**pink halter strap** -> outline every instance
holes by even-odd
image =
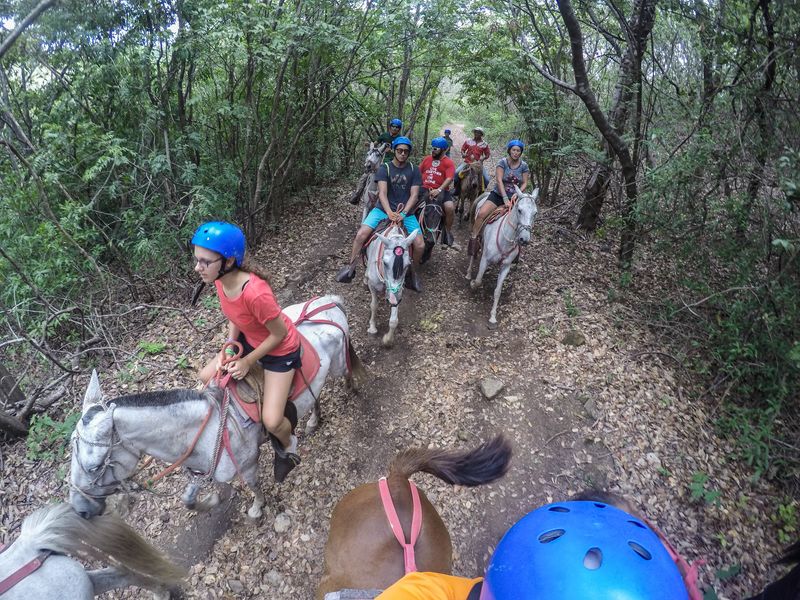
[[[707,563],[705,558],[701,558],[691,564],[679,554],[660,529],[647,519],[643,519],[648,526],[655,532],[662,542],[672,559],[678,567],[681,572],[690,600],[703,600],[703,593],[700,591],[698,582],[699,578],[699,568]]]
[[[414,548],[420,532],[422,523],[422,511],[418,491],[414,483],[409,480],[413,506],[410,541],[406,544],[405,536],[391,497],[386,477],[382,477],[378,483],[383,507],[395,537],[403,548],[404,556],[404,565],[406,574],[417,571]]]

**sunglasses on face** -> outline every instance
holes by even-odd
[[[194,260],[196,265],[198,265],[203,269],[208,269],[211,265],[215,263],[223,260],[223,257],[219,257],[221,258],[211,260],[200,258],[195,258]]]
[[[406,148],[397,148],[394,150],[395,154],[409,154],[410,150]]]

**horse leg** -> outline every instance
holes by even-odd
[[[482,283],[482,279],[488,267],[488,253],[484,251],[481,256],[481,260],[476,278],[470,282],[470,286],[473,290],[478,288]]]
[[[368,334],[375,335],[378,331],[376,325],[376,317],[378,305],[378,300],[377,295],[374,289],[370,285],[371,301],[370,308],[371,312],[368,330]]]
[[[501,266],[496,286],[494,292],[493,306],[492,307],[489,320],[489,328],[492,329],[496,328],[497,324],[496,314],[502,289],[503,282],[510,271],[513,261],[513,255],[508,257]]]
[[[161,586],[155,586],[148,580],[133,573],[112,567],[105,567],[107,568],[85,571],[93,586],[95,597],[108,591],[126,588],[130,586],[136,586],[148,589],[152,592],[154,600],[169,600],[172,596],[171,590]],[[179,589],[174,591],[179,593]]]
[[[382,340],[383,346],[387,348],[391,348],[394,342],[395,331],[398,325],[399,320],[398,317],[398,306],[392,306],[391,311],[389,323],[389,331],[385,335]]]

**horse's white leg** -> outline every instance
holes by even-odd
[[[471,281],[470,285],[473,290],[479,287],[482,283],[482,279],[488,266],[488,253],[486,250],[486,245],[484,242],[484,251],[482,254],[480,264],[477,275],[475,279]]]
[[[370,286],[371,299],[370,310],[371,308],[371,313],[368,330],[368,333],[374,335],[378,332],[376,325],[376,319],[378,304],[378,300],[377,295],[374,289]]]
[[[399,320],[398,315],[398,306],[392,306],[391,311],[389,323],[389,330],[383,338],[382,342],[384,347],[389,348],[393,346],[394,340],[395,331],[398,325]]]
[[[510,271],[513,261],[514,254],[506,259],[507,263],[504,263],[501,267],[494,292],[493,304],[490,315],[489,323],[489,327],[493,328],[497,326],[496,314],[502,289],[503,282]]]
[[[260,518],[263,513],[262,509],[266,502],[265,496],[260,488],[258,487],[253,489],[254,495],[254,500],[247,512],[248,518],[255,520]]]
[[[474,256],[470,256],[469,258],[469,262],[468,267],[465,278],[468,280],[472,280],[472,272],[474,260]]]

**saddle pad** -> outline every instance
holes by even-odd
[[[288,401],[293,401],[307,389],[306,381],[311,382],[319,371],[320,367],[319,355],[313,346],[299,331],[300,335],[302,368],[295,372],[289,394]],[[253,389],[248,385],[243,387],[241,395],[238,387],[240,383],[230,378],[229,384],[232,395],[238,405],[253,422],[261,423],[260,402],[254,402],[250,395]]]

